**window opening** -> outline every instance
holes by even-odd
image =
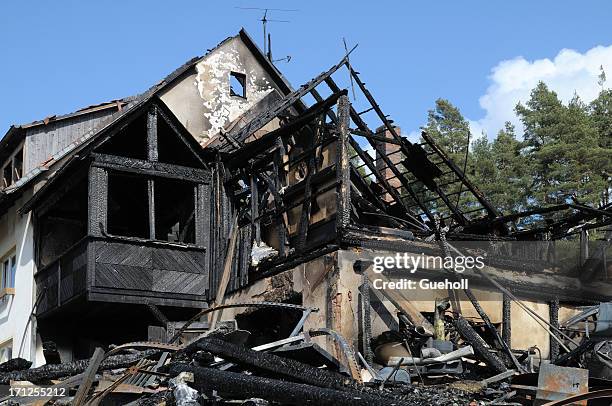
[[[235,72],[230,72],[230,95],[239,97],[246,98],[246,75],[241,73]]]

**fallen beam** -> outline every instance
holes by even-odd
[[[356,384],[353,380],[338,374],[333,373],[310,366],[297,361],[272,354],[255,351],[249,348],[233,344],[219,339],[211,338],[204,338],[189,345],[185,350],[188,355],[198,350],[206,351],[233,363],[237,364],[246,365],[252,368],[265,371],[307,384],[322,387],[336,389],[345,389],[348,387],[358,388]]]
[[[356,391],[344,391],[318,387],[301,383],[296,383],[244,374],[199,367],[183,364],[172,364],[169,368],[171,375],[177,375],[181,372],[191,372],[195,375],[193,386],[200,392],[207,392],[217,391],[221,396],[226,395],[228,399],[237,399],[260,398],[285,404],[300,405],[341,406],[375,406],[408,405],[404,402],[393,401],[389,398]]]
[[[90,360],[86,359],[68,363],[56,364],[49,364],[36,368],[19,371],[15,371],[4,373],[0,373],[0,384],[9,385],[11,381],[28,381],[36,383],[78,374],[84,372],[89,364]],[[98,371],[128,367],[137,362],[141,359],[155,354],[158,350],[149,350],[133,354],[112,356],[105,359],[99,366]]]
[[[90,389],[94,381],[96,373],[100,365],[104,358],[104,351],[99,347],[95,349],[93,356],[92,356],[85,372],[83,380],[79,387],[75,396],[73,400],[72,405],[79,406],[83,404]]]
[[[23,370],[30,368],[33,363],[22,358],[14,358],[0,364],[0,373],[7,372]]]
[[[462,317],[460,317],[455,320],[454,324],[457,331],[463,339],[473,346],[474,350],[487,365],[490,368],[500,373],[508,370],[502,361],[495,354],[491,353],[483,338],[471,327],[466,319]]]
[[[372,289],[372,290],[382,303],[383,301],[382,295],[396,308],[407,316],[411,323],[416,327],[422,327],[427,335],[433,336],[434,332],[434,328],[433,326],[401,291],[389,289]],[[377,276],[385,281],[389,281],[388,277],[383,274]]]

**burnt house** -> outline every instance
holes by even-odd
[[[37,289],[30,295],[33,320],[28,326],[32,346],[40,349],[45,341],[56,343],[63,357],[86,357],[94,347],[147,339],[169,341],[186,320],[197,321],[204,330],[217,320],[199,316],[206,307],[228,306],[219,319],[238,319],[238,324],[260,330],[263,343],[285,337],[294,328],[328,332],[319,344],[340,359],[340,351],[333,339],[335,333],[370,359],[370,338],[398,324],[395,311],[404,312],[412,324],[431,332],[430,317],[436,298],[451,295],[452,310],[464,316],[489,320],[487,328],[502,331],[499,345],[520,349],[537,344],[546,358],[559,356],[559,346],[547,330],[511,335],[512,324],[535,330],[541,327],[524,315],[529,311],[554,323],[576,312],[576,306],[610,300],[610,281],[602,269],[606,249],[584,250],[589,243],[585,231],[610,225],[610,210],[568,205],[515,214],[501,214],[427,133],[419,143],[409,141],[385,113],[345,55],[336,65],[294,90],[243,31],[202,57],[192,60],[143,95],[115,102],[112,114],[87,133],[74,138],[41,167],[29,170],[2,194],[2,204],[27,221],[25,235],[31,235],[31,277]],[[372,261],[375,256],[453,256],[455,251],[469,250],[472,241],[487,241],[490,257],[486,273],[473,275],[471,288],[453,295],[445,289],[418,296],[398,290],[380,291],[372,287]],[[517,229],[512,222],[521,217],[556,212],[568,214],[529,229]],[[578,225],[583,235],[578,251],[566,250],[551,256],[550,244],[573,236]],[[435,280],[443,269],[424,269],[425,275]],[[252,302],[280,302],[283,311]],[[498,242],[518,244],[500,252]],[[42,175],[36,187],[23,187]],[[287,316],[286,310],[309,310]]]
[[[219,249],[211,240],[215,210],[212,206],[214,173],[203,148],[222,130],[242,126],[247,119],[291,91],[288,83],[257,47],[245,31],[226,39],[202,56],[190,60],[142,94],[88,107],[66,115],[52,116],[32,123],[12,126],[0,143],[2,166],[4,175],[0,199],[0,248],[5,265],[0,307],[2,331],[0,343],[4,358],[21,357],[44,364],[43,343],[54,342],[65,360],[87,355],[92,345],[116,342],[117,330],[128,339],[147,338],[147,325],[157,324],[156,318],[146,306],[162,306],[171,319],[184,320],[209,302],[211,259]],[[263,132],[277,125],[271,122]]]
[[[45,325],[48,318],[51,331],[57,331],[70,308],[84,315],[88,303],[99,309],[106,303],[148,303],[173,307],[202,308],[208,299],[210,206],[211,173],[201,156],[201,147],[159,99],[153,99],[133,109],[76,151],[71,159],[36,195],[23,209],[32,210],[34,215],[37,271],[35,277],[37,291],[40,298],[37,308],[38,325],[42,335],[46,335]]]

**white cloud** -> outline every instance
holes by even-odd
[[[565,102],[571,99],[575,92],[586,102],[593,100],[599,92],[598,77],[602,65],[610,78],[607,85],[612,81],[612,46],[597,46],[584,53],[569,49],[563,49],[551,60],[547,58],[529,61],[522,57],[500,62],[492,70],[489,79],[491,83],[485,94],[479,98],[480,105],[485,111],[484,117],[476,120],[469,120],[473,134],[478,136],[484,131],[490,139],[502,128],[505,121],[510,121],[520,128],[520,123],[514,112],[514,108],[519,101],[524,102],[528,100],[531,91],[539,81],[545,82]]]

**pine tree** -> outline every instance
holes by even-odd
[[[565,163],[565,157],[561,152],[560,136],[565,130],[562,118],[565,114],[566,110],[554,91],[549,90],[545,83],[541,82],[531,91],[531,96],[525,106],[520,103],[514,109],[524,125],[523,146],[523,152],[526,157],[526,164],[532,180],[529,188],[530,204],[534,206],[542,206],[563,203],[568,197],[559,190],[563,181],[560,177],[559,171]]]
[[[592,161],[595,173],[599,173],[601,186],[600,199],[600,204],[604,205],[612,203],[612,90],[603,88],[596,99],[592,101],[589,107],[593,124],[597,131],[597,138],[598,152],[593,154]]]
[[[602,64],[601,66],[600,64],[600,73],[598,76],[598,83],[602,90],[604,89],[604,86],[607,79],[605,71]]]
[[[428,111],[428,121],[425,130],[445,151],[449,156],[452,159],[458,164],[463,162],[463,158],[468,147],[468,140],[470,132],[469,124],[458,109],[449,101],[445,99],[438,99],[435,103],[435,108]]]
[[[525,156],[521,155],[522,143],[516,139],[515,128],[510,122],[506,122],[504,128],[499,131],[491,146],[492,161],[496,164],[496,176],[488,187],[492,189],[491,198],[493,203],[504,213],[510,213],[524,210],[527,206],[527,201],[531,180]]]
[[[525,106],[519,103],[515,109],[525,128],[523,150],[532,180],[529,192],[529,203],[534,206],[543,206],[570,202],[574,200],[593,206],[599,206],[602,201],[602,192],[608,188],[604,174],[609,166],[609,154],[602,142],[601,132],[609,131],[604,123],[611,118],[604,110],[601,115],[599,129],[595,117],[591,113],[593,107],[589,108],[577,95],[565,106],[554,93],[541,81],[532,92],[530,99]],[[606,100],[602,99],[596,108],[605,110]]]
[[[508,121],[492,142],[483,136],[473,141],[468,152],[469,125],[458,109],[445,99],[438,99],[434,109],[428,112],[428,121],[425,129],[459,167],[463,168],[466,151],[468,155],[466,175],[478,186],[492,204],[505,213],[517,212],[533,208],[577,201],[595,208],[612,202],[612,90],[603,88],[606,80],[603,69],[597,80],[602,89],[598,97],[587,106],[576,94],[566,105],[542,81],[532,90],[529,101],[517,104],[515,111],[524,126],[523,140],[518,139],[513,125]],[[466,195],[459,201],[464,209],[475,203]],[[450,179],[438,179],[441,184]]]

